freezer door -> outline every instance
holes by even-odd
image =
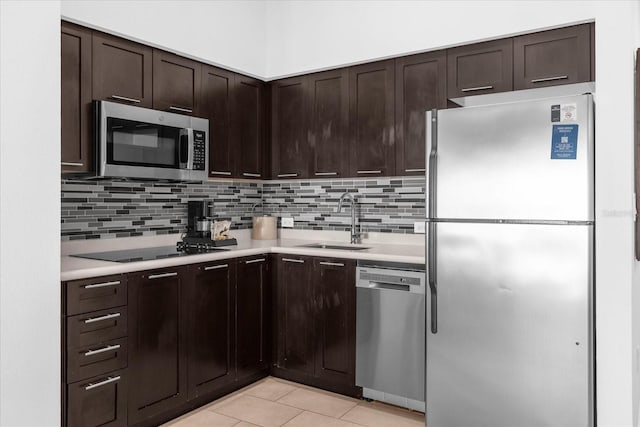
[[[437,333],[431,331],[433,294],[428,296],[427,310],[426,377],[426,418],[428,427],[541,427],[545,426],[588,427],[593,426],[593,338],[592,334],[593,226],[580,226],[496,224],[438,223],[436,227],[436,268],[428,273],[437,285]]]
[[[593,133],[593,106],[591,94],[548,100],[542,100],[437,111],[437,123],[427,118],[428,125],[436,125],[436,142],[428,131],[427,147],[438,145],[434,163],[430,165],[429,183],[435,185],[436,197],[436,211],[430,215],[441,218],[593,221],[594,204],[593,174],[594,158]],[[565,119],[569,111],[573,112],[574,121]],[[577,131],[577,142],[571,141]],[[574,154],[571,147],[575,147],[575,159],[570,158]]]

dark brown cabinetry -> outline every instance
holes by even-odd
[[[93,32],[93,98],[120,102],[144,107],[152,108],[152,51],[150,47],[101,33]]]
[[[234,108],[235,132],[234,142],[236,146],[236,176],[242,178],[262,178],[264,170],[264,135],[263,131],[264,121],[264,83],[259,80],[239,75],[235,76],[234,96],[235,104]]]
[[[93,169],[92,128],[92,118],[91,103],[92,99],[91,84],[91,60],[92,44],[91,31],[69,23],[62,22],[61,27],[61,164],[63,173],[87,172]]]
[[[159,110],[165,110],[177,113],[194,114],[197,108],[201,89],[201,78],[202,64],[161,50],[153,49],[153,108]]]
[[[306,97],[306,77],[296,77],[295,78],[280,80],[272,85],[272,116],[271,143],[272,153],[271,157],[273,178],[308,178],[309,155],[308,128],[307,122],[308,114],[308,105]]]
[[[136,385],[129,390],[128,419],[130,425],[152,418],[187,401],[186,340],[185,328],[186,316],[184,308],[184,289],[185,271],[184,267],[150,271],[129,275],[129,362],[130,384]]]
[[[518,90],[562,84],[568,84],[589,81],[593,80],[591,62],[591,54],[592,50],[590,36],[591,28],[590,24],[568,27],[520,36],[513,39],[513,57],[514,89]]]
[[[394,118],[394,60],[387,60],[349,68],[350,76],[349,88],[350,94],[350,176],[365,177],[387,176],[395,174]]]
[[[447,50],[447,80],[448,90],[447,94],[449,98],[454,98],[473,95],[509,91],[513,89],[513,40],[509,38],[458,47]]]
[[[446,55],[442,50],[423,54],[403,57],[395,60],[395,76],[396,80],[395,91],[396,108],[395,113],[396,175],[425,175],[425,112],[435,108],[442,109],[447,108],[446,81]]]

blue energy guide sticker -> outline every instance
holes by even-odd
[[[578,124],[567,124],[565,125],[553,125],[551,151],[551,159],[576,159],[577,151]]]

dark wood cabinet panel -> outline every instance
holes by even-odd
[[[188,280],[185,284],[185,309],[188,318],[187,327],[182,333],[187,333],[188,357],[188,394],[191,399],[215,390],[235,379],[235,264],[233,260],[222,261],[190,266]]]
[[[129,372],[131,384],[136,385],[129,390],[128,418],[129,424],[134,424],[162,413],[186,401],[187,397],[186,344],[186,335],[184,331],[183,295],[184,267],[173,269],[150,271],[129,275]]]
[[[67,341],[67,348],[70,349],[98,344],[115,339],[127,336],[127,310],[126,306],[125,306],[68,317],[66,321]]]
[[[76,383],[68,385],[66,392],[68,401],[67,426],[72,427],[122,427],[127,426],[127,396],[128,390],[126,369],[98,376]]]
[[[100,33],[94,31],[93,36],[93,99],[103,99],[145,107],[152,108],[152,48],[119,38]]]
[[[447,50],[447,81],[448,89],[447,94],[448,98],[453,98],[481,94],[509,91],[513,89],[513,40],[509,38],[458,47]]]
[[[87,172],[93,169],[92,112],[91,64],[92,46],[92,39],[90,30],[62,21],[61,28],[61,164],[63,173]]]
[[[198,107],[201,88],[201,82],[202,64],[155,48],[152,55],[153,59],[153,108],[159,110],[165,110],[181,114],[198,115]]]
[[[234,90],[234,115],[235,119],[233,140],[236,146],[236,167],[235,176],[242,178],[261,178],[263,174],[263,121],[264,107],[263,103],[264,91],[264,85],[261,81],[236,74]]]
[[[588,81],[592,80],[591,68],[591,24],[580,25],[552,30],[520,36],[513,39],[514,63],[514,89],[525,89],[563,84],[569,84]]]
[[[270,280],[268,272],[268,258],[264,255],[237,259],[237,301],[236,305],[237,337],[237,378],[241,379],[268,370],[270,358],[270,317],[271,313]]]
[[[395,139],[396,149],[396,174],[401,175],[425,175],[425,112],[435,108],[442,109],[447,108],[446,79],[446,56],[444,51],[437,51],[428,53],[397,58],[395,62],[396,69],[395,73],[396,127]]]
[[[310,107],[308,125],[310,132],[311,168],[309,177],[342,177],[348,174],[349,144],[349,76],[348,68],[341,69],[308,75],[308,96]]]
[[[394,60],[389,60],[350,67],[350,79],[349,83],[350,99],[350,154],[349,159],[351,176],[365,177],[378,176],[389,176],[395,174],[394,132]]]
[[[199,116],[209,119],[209,176],[214,177],[232,177],[234,170],[236,149],[233,137],[232,125],[233,121],[233,91],[235,79],[234,73],[207,65],[203,65],[202,90],[201,88],[200,106],[198,110]]]
[[[308,178],[309,154],[309,148],[307,119],[309,107],[306,96],[306,77],[296,77],[275,82],[272,87],[272,115],[271,144],[272,178]]]
[[[65,282],[66,305],[65,310],[68,316],[125,305],[127,302],[127,275],[113,275]]]

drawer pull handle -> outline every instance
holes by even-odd
[[[105,380],[97,383],[89,383],[85,388],[86,391],[96,388],[115,382],[121,379],[121,377],[120,376],[117,376],[113,377],[109,377]]]
[[[169,110],[174,111],[189,113],[192,113],[193,111],[192,109],[180,107],[175,106],[171,106],[170,105]]]
[[[425,168],[414,168],[412,169],[405,169],[405,172],[425,172]]]
[[[90,356],[110,351],[113,351],[118,349],[122,346],[119,344],[115,344],[117,345],[111,345],[101,348],[94,350],[90,350],[84,353],[84,356]]]
[[[250,264],[254,263],[263,262],[267,259],[263,258],[258,258],[260,259],[256,259],[245,261],[245,264]]]
[[[68,166],[79,167],[84,166],[84,163],[78,162],[61,162],[61,165],[64,166]]]
[[[298,175],[298,173],[287,173],[283,174],[278,174],[277,177],[280,178],[293,177],[297,177]]]
[[[300,259],[282,258],[282,261],[286,262],[303,263],[306,261]]]
[[[358,170],[357,173],[362,174],[379,174],[383,172],[380,170]]]
[[[536,83],[552,81],[568,79],[568,76],[566,75],[562,75],[564,76],[557,76],[545,78],[532,79],[531,82],[532,83]]]
[[[93,318],[89,318],[83,321],[86,325],[87,324],[106,320],[116,318],[121,316],[122,315],[118,312],[119,313],[113,313],[98,317]]]
[[[177,275],[179,274],[176,272],[172,272],[168,273],[164,273],[152,275],[148,276],[148,279],[152,280],[155,279],[178,276]]]
[[[114,99],[122,101],[130,102],[135,103],[140,103],[141,101],[142,100],[127,97],[116,95],[111,95],[111,98]]]
[[[330,266],[343,267],[344,267],[344,265],[343,263],[327,262],[319,262],[320,265]]]
[[[85,289],[101,288],[102,287],[115,286],[120,284],[122,282],[118,281],[112,281],[108,282],[98,283],[93,284],[89,284],[84,286]]]
[[[461,92],[468,92],[484,90],[492,89],[494,88],[493,85],[488,85],[486,86],[481,86],[477,87],[465,88],[461,89]]]
[[[336,176],[337,174],[337,172],[315,172],[315,175],[318,176]]]
[[[228,268],[228,264],[222,264],[220,265],[210,266],[204,267],[205,272],[206,271],[213,270],[217,269]]]
[[[230,176],[231,174],[231,172],[221,171],[210,171],[210,174],[215,175],[221,175]]]
[[[261,177],[261,174],[255,173],[251,173],[243,172],[242,174],[243,176],[252,177]]]

